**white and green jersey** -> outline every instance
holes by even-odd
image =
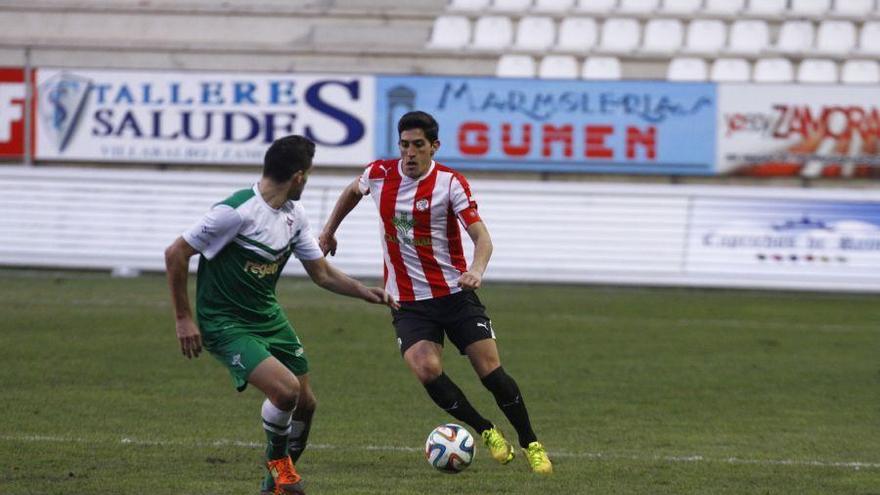
[[[292,252],[301,261],[322,258],[322,253],[310,229],[303,206],[288,200],[278,209],[273,208],[263,200],[256,184],[251,188],[238,191],[212,208],[200,221],[182,235],[185,241],[201,254],[199,262],[196,294],[197,320],[203,332],[257,332],[273,330],[287,323],[287,319],[276,298],[275,289],[278,278]]]

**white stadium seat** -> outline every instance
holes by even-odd
[[[848,60],[844,62],[841,71],[841,82],[845,84],[876,84],[880,83],[880,63],[873,60]]]
[[[671,53],[677,51],[683,43],[684,29],[680,20],[660,18],[658,19],[652,19],[647,22],[644,29],[644,39],[642,47],[642,52],[657,53]]]
[[[713,82],[748,82],[751,78],[751,67],[748,61],[742,58],[721,58],[715,60],[712,64],[709,77]]]
[[[429,48],[442,49],[459,49],[465,47],[469,43],[471,36],[471,27],[470,22],[465,16],[453,16],[440,16],[435,19],[428,45]]]
[[[725,24],[719,20],[698,19],[690,22],[688,26],[686,38],[685,51],[692,53],[716,53],[722,50],[726,43],[727,34]]]
[[[705,81],[708,76],[708,69],[706,61],[700,58],[680,57],[682,58],[672,58],[667,69],[667,80],[672,81]]]
[[[791,61],[783,58],[768,58],[766,59],[759,59],[755,64],[753,72],[753,81],[761,83],[787,83],[793,81],[794,71]]]
[[[618,12],[626,14],[647,14],[651,13],[659,7],[659,0],[620,0],[618,8]]]
[[[799,17],[801,16],[818,17],[826,13],[831,8],[831,0],[791,0],[789,11],[790,15]]]
[[[481,12],[487,9],[490,4],[490,0],[451,0],[451,1],[447,8],[448,11],[454,11]]]
[[[832,9],[831,14],[836,15],[857,18],[862,18],[870,13],[874,7],[875,0],[835,0]]]
[[[532,4],[532,0],[493,0],[489,10],[501,13],[524,13],[528,11]]]
[[[556,47],[560,51],[567,51],[585,53],[589,51],[596,45],[598,37],[598,28],[594,19],[586,17],[565,17],[560,23]]]
[[[705,0],[705,4],[702,11],[707,14],[732,16],[741,12],[745,5],[745,0]]]
[[[573,56],[565,55],[547,55],[541,59],[538,71],[538,77],[544,79],[574,79],[578,77],[579,71],[579,67],[577,59]]]
[[[556,36],[555,29],[555,24],[552,18],[548,17],[527,16],[520,19],[517,27],[515,41],[513,47],[516,50],[531,51],[544,51],[550,48],[554,44]]]
[[[778,16],[784,12],[787,6],[788,0],[749,0],[746,12],[750,14],[765,17],[769,17]]]
[[[858,51],[863,54],[874,55],[880,55],[880,22],[873,21],[871,22],[865,22],[862,26],[859,37],[859,44]]]
[[[600,42],[600,48],[604,51],[619,53],[630,52],[635,50],[638,46],[640,39],[640,28],[637,20],[630,18],[609,18],[604,22],[601,33]]]
[[[574,7],[575,3],[575,0],[535,0],[532,8],[532,12],[539,13],[565,13]]]
[[[702,5],[702,0],[663,0],[661,10],[665,13],[680,15],[692,14],[698,11]]]
[[[485,16],[478,18],[474,26],[473,39],[471,44],[471,48],[479,50],[502,50],[507,48],[511,45],[513,38],[513,28],[511,19],[504,16],[496,16]]]
[[[798,82],[802,83],[821,84],[834,84],[838,82],[838,68],[836,63],[831,60],[825,59],[803,59],[799,65],[796,78]]]
[[[816,41],[816,51],[824,53],[844,55],[850,52],[856,46],[856,30],[854,24],[848,21],[822,21],[819,25]]]
[[[575,9],[576,12],[605,14],[613,11],[617,6],[617,0],[578,0]]]
[[[582,67],[581,78],[589,80],[617,80],[622,78],[622,69],[619,59],[615,57],[597,56],[593,56],[586,59]]]
[[[728,47],[728,52],[740,54],[756,54],[766,49],[769,44],[769,28],[766,22],[762,20],[738,20],[731,24]]]
[[[808,52],[812,50],[814,39],[814,27],[812,22],[808,21],[787,21],[782,24],[776,44],[776,49],[781,52],[791,54]]]
[[[496,68],[496,76],[504,78],[533,78],[536,74],[536,64],[533,56],[518,54],[503,54],[499,59]]]

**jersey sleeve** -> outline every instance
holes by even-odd
[[[358,189],[361,194],[366,195],[370,194],[370,187],[369,180],[372,168],[374,167],[374,163],[369,164],[360,176],[358,180]]]
[[[242,218],[236,210],[228,205],[218,204],[211,209],[202,219],[182,234],[183,239],[207,259],[212,259],[237,235],[243,222]]]
[[[478,206],[472,195],[468,182],[462,175],[455,174],[450,183],[450,203],[453,210],[462,224],[466,227],[481,220],[478,211]]]
[[[322,258],[323,254],[316,239],[311,230],[309,222],[305,214],[304,210],[300,209],[297,213],[300,221],[300,228],[293,242],[293,253],[296,258],[300,260],[312,260]]]

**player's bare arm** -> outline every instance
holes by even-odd
[[[323,258],[312,260],[300,260],[311,279],[319,286],[332,292],[362,299],[372,304],[383,304],[395,309],[399,309],[399,303],[383,289],[378,287],[368,287],[333,266]]]
[[[457,284],[464,289],[469,290],[473,290],[477,289],[481,286],[482,276],[486,269],[493,249],[491,238],[487,228],[482,221],[478,221],[467,227],[467,232],[474,243],[474,250],[473,261],[468,271],[462,274]]]
[[[198,357],[202,349],[201,334],[198,327],[193,318],[192,311],[187,292],[187,284],[189,259],[198,252],[181,237],[178,237],[165,251],[166,272],[172,299],[172,306],[174,311],[177,337],[180,343],[182,354],[188,358]]]
[[[335,255],[337,244],[335,233],[342,221],[360,201],[364,197],[358,187],[358,178],[342,191],[342,192],[322,231],[318,237],[319,246],[325,256],[329,253],[331,255]]]

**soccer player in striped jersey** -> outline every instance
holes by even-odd
[[[370,195],[378,208],[383,249],[385,290],[400,301],[400,308],[391,311],[403,359],[435,403],[454,417],[466,423],[480,433],[493,458],[504,464],[514,459],[514,450],[495,425],[475,410],[461,390],[442,370],[442,348],[445,335],[470,362],[485,387],[493,394],[497,404],[516,430],[531,469],[537,473],[552,473],[552,464],[532,428],[526,407],[516,383],[502,368],[491,322],[475,292],[479,288],[492,251],[492,245],[488,230],[479,215],[467,181],[460,173],[432,160],[439,146],[437,121],[428,113],[416,111],[403,115],[398,123],[400,159],[375,161],[342,192],[319,238],[319,244],[324,254],[335,254],[337,246],[335,233],[342,221],[365,195]],[[463,225],[475,246],[470,268],[463,254],[459,223]]]
[[[189,358],[198,357],[203,346],[227,368],[237,389],[242,392],[250,383],[267,396],[262,405],[262,418],[267,437],[267,466],[269,473],[263,483],[262,494],[303,494],[302,481],[293,464],[304,448],[316,402],[309,384],[309,366],[301,342],[276,299],[275,289],[282,270],[292,254],[299,259],[311,279],[318,285],[333,292],[396,308],[398,303],[380,287],[369,288],[327,263],[311,231],[303,207],[298,203],[310,171],[316,145],[302,136],[288,136],[275,141],[266,152],[262,176],[252,187],[240,190],[213,206],[204,217],[174,241],[165,251],[167,274],[176,322],[176,331],[183,355]],[[197,278],[196,299],[197,317],[194,321],[187,291],[189,258],[200,253]]]

